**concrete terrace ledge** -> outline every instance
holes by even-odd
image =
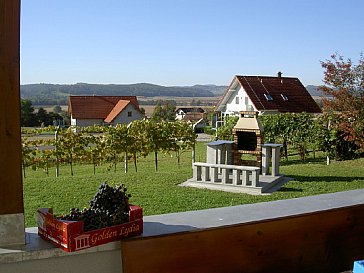
[[[130,238],[134,240],[143,239],[204,230],[227,227],[260,221],[264,221],[313,213],[360,205],[364,205],[364,189],[356,190],[291,199],[236,206],[158,215],[144,217],[144,232],[141,236]],[[4,273],[11,272],[92,272],[122,272],[120,242],[113,242],[103,245],[71,253],[65,252],[38,237],[36,228],[26,228],[26,246],[0,247],[0,272]]]
[[[193,211],[151,216],[144,217],[145,223],[144,228],[143,237],[158,236],[169,234],[215,228],[226,226],[230,226],[260,221],[268,221],[274,219],[312,213],[364,204],[364,189],[355,190],[326,194],[297,198],[250,204]]]

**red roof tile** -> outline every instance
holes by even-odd
[[[298,113],[302,112],[315,113],[319,113],[322,111],[299,80],[298,78],[280,77],[254,76],[236,76],[232,82],[232,83],[237,79],[244,89],[256,108],[260,111],[269,110],[277,110],[280,112],[287,112]],[[225,96],[229,93],[230,85],[229,87],[218,104],[218,106],[221,104]],[[266,99],[270,96],[271,100]]]
[[[131,102],[128,100],[119,100],[117,104],[115,106],[110,112],[108,116],[106,117],[104,121],[108,123],[111,123]]]
[[[110,113],[116,105],[120,100],[129,101],[134,105],[136,109],[139,109],[139,104],[136,96],[70,96],[69,99],[68,109],[68,113],[74,118],[79,119],[105,119]]]
[[[185,115],[182,120],[187,121],[197,121],[203,118],[204,118],[204,113],[192,112],[190,112],[186,114]]]

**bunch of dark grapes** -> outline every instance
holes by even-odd
[[[70,213],[66,215],[61,216],[62,221],[63,220],[74,221],[78,221],[82,220],[83,216],[82,218],[82,212],[77,208],[71,208],[70,211]]]
[[[127,190],[124,184],[117,187],[111,187],[104,181],[100,186],[98,191],[90,202],[90,206],[80,211],[76,208],[72,208],[69,214],[61,216],[60,219],[74,221],[84,221],[84,231],[93,230],[124,223],[129,221],[129,206],[128,199],[130,198],[130,194],[126,194]]]

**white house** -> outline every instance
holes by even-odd
[[[312,113],[321,113],[321,110],[308,92],[298,78],[282,77],[280,72],[277,77],[257,76],[235,76],[220,100],[216,107],[216,111],[221,113],[222,116],[231,115],[238,115],[240,111],[257,111],[261,114],[284,112],[299,113],[303,112]]]
[[[202,130],[207,124],[205,112],[202,108],[198,107],[181,107],[176,110],[176,120],[183,120],[191,123],[195,132],[201,132]]]
[[[125,123],[126,124],[134,120],[139,120],[144,118],[144,115],[140,111],[138,102],[136,96],[69,96],[68,112],[71,120],[71,125],[80,126],[105,125],[109,124],[113,125]]]
[[[177,109],[176,110],[176,120],[183,120],[186,115],[188,116],[192,116],[191,115],[199,117],[199,119],[203,116],[205,112],[202,108],[198,107],[181,107]]]

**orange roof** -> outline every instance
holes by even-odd
[[[232,82],[220,100],[216,108],[220,109],[227,103],[228,97],[233,94],[229,91],[233,83],[237,80],[244,89],[258,111],[271,110],[277,110],[280,112],[287,112],[298,113],[302,112],[315,113],[320,113],[321,110],[298,78],[282,77],[252,76],[238,76],[240,75],[234,77]]]
[[[131,102],[128,100],[119,100],[118,102],[105,119],[104,121],[108,123],[111,123]]]
[[[74,119],[104,119],[108,117],[110,113],[116,106],[120,100],[124,101],[128,101],[133,104],[134,107],[139,110],[139,104],[136,96],[69,96],[68,112]]]

